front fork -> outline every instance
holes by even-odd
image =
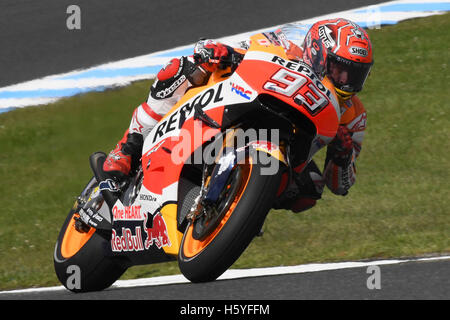
[[[207,206],[212,206],[216,203],[226,186],[232,172],[236,165],[245,163],[245,161],[261,161],[264,165],[271,164],[266,171],[262,171],[262,174],[275,174],[281,169],[279,164],[282,163],[289,168],[288,147],[280,146],[279,142],[255,139],[250,141],[242,146],[235,146],[234,143],[238,134],[243,133],[239,128],[228,130],[222,139],[215,139],[222,142],[219,153],[215,160],[215,165],[210,174],[206,163],[204,168],[201,191],[187,217],[188,221],[193,221],[198,217],[202,215],[203,209]],[[217,145],[213,144],[209,148],[217,147]],[[261,157],[262,153],[265,157]]]

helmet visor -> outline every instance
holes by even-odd
[[[338,56],[330,52],[329,51],[327,59],[327,75],[332,81],[335,87],[343,91],[356,93],[362,90],[365,81],[369,73],[373,63],[365,63],[355,62]]]

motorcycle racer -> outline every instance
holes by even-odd
[[[278,30],[274,33],[279,37],[290,59],[295,60],[302,60],[310,65],[320,78],[328,77],[332,81],[339,99],[341,115],[341,122],[335,138],[328,145],[323,175],[313,160],[304,168],[295,168],[295,179],[275,204],[275,208],[283,208],[298,212],[311,208],[321,196],[325,184],[335,194],[346,195],[355,181],[355,161],[360,152],[366,123],[366,112],[356,93],[361,91],[373,63],[371,43],[366,32],[353,22],[343,19],[322,20],[312,25],[302,43],[296,41],[295,37],[289,37],[289,30]],[[110,152],[103,166],[103,170],[119,180],[125,179],[131,169],[137,166],[140,158],[144,139],[158,122],[179,100],[189,88],[206,84],[211,74],[218,68],[223,68],[225,59],[240,50],[215,41],[202,39],[195,46],[193,55],[173,59],[159,71],[149,93],[148,100],[140,105],[134,110],[130,125],[114,150]]]
[[[297,27],[282,28],[281,32],[285,37],[284,45],[288,54],[290,53],[292,59],[302,60],[311,66],[320,78],[328,77],[333,83],[339,102],[341,114],[340,124],[335,138],[328,144],[323,175],[313,160],[308,164],[296,178],[297,186],[291,187],[291,192],[286,193],[285,199],[280,199],[276,205],[280,208],[286,208],[296,212],[303,211],[310,208],[316,204],[316,200],[320,199],[325,185],[336,195],[346,195],[350,187],[354,184],[356,177],[355,161],[361,150],[367,116],[364,106],[356,94],[361,91],[373,64],[373,52],[371,43],[367,32],[355,23],[346,19],[339,18],[319,21],[313,24],[307,33],[305,39],[300,42],[295,34]]]

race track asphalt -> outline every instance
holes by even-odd
[[[234,300],[244,304],[249,300],[268,301],[303,300],[450,300],[450,259],[448,260],[422,261],[413,261],[389,265],[380,265],[378,270],[379,282],[373,280],[374,271],[364,267],[305,273],[223,280],[197,284],[188,283],[130,288],[112,288],[99,292],[76,294],[63,290],[45,292],[5,293],[0,294],[0,300],[6,299],[20,300],[24,299],[39,300],[136,300],[159,301],[163,300],[194,301],[198,303],[202,301]]]
[[[0,5],[0,42],[1,46],[0,61],[0,87],[55,74],[63,73],[104,63],[137,56],[192,43],[202,37],[217,38],[330,13],[382,2],[374,0],[341,0],[335,1],[317,0],[313,1],[295,0],[272,1],[266,0],[229,0],[225,1],[213,0],[150,0],[75,0],[1,0]],[[71,16],[67,12],[68,5],[77,4],[81,12],[81,30],[71,30],[67,29],[66,20]]]

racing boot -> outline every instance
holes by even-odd
[[[301,212],[311,208],[315,205],[317,200],[321,198],[324,186],[324,182],[320,171],[314,161],[311,161],[303,170],[300,174],[295,172],[294,173],[294,179],[281,196],[281,197],[276,200],[274,207],[276,209],[287,209],[292,211],[295,213]]]
[[[103,165],[103,170],[118,181],[122,181],[129,176],[129,174],[132,168],[136,168],[142,153],[143,141],[143,136],[138,133],[130,133],[128,129],[121,140],[119,141],[114,150],[111,151],[107,157]]]
[[[299,194],[295,199],[290,205],[290,210],[296,213],[304,211],[312,208],[321,197],[323,190],[325,184],[321,173],[314,161],[310,161],[301,173],[302,174],[297,175],[295,179],[299,189]]]

